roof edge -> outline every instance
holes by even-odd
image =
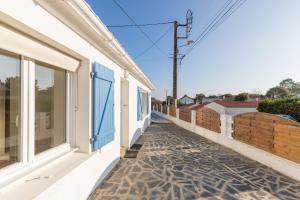
[[[52,0],[35,0],[35,3],[41,6],[49,12],[67,25],[74,31],[89,42],[93,46],[111,59],[117,64],[126,69],[130,72],[143,83],[151,90],[154,90],[155,88],[153,84],[132,59],[126,51],[91,8],[88,3],[83,0],[66,0],[62,1]],[[69,12],[65,12],[64,8],[68,8]],[[84,27],[89,27],[89,29],[83,28]],[[73,18],[76,17],[76,20]]]

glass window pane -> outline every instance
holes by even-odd
[[[20,100],[20,57],[14,54],[10,53],[0,50],[0,169],[8,165],[19,161],[19,140],[20,136],[19,132]]]
[[[144,118],[147,114],[147,94],[146,93],[142,93],[142,96],[143,100],[142,98],[143,104],[142,106],[144,107],[142,107],[143,109],[143,116]]]
[[[66,142],[66,71],[46,65],[47,64],[37,63],[35,70],[35,155],[49,149],[57,146]]]

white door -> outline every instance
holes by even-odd
[[[128,81],[123,79],[122,81],[121,79],[121,121],[121,127],[120,136],[121,146],[124,147],[129,147],[129,83]]]

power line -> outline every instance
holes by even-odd
[[[232,0],[228,0],[224,5],[217,13],[213,19],[206,27],[197,38],[192,46],[186,51],[186,55],[188,55],[195,47],[199,42],[200,41],[211,32],[216,25],[216,24],[220,24],[219,23],[223,18],[232,8],[239,0],[235,1],[232,5]],[[220,18],[220,16],[223,12],[223,14]],[[227,7],[230,6],[229,8]],[[227,12],[226,10],[227,8]]]
[[[170,26],[167,30],[167,31],[162,34],[154,43],[154,44],[153,44],[147,48],[139,54],[133,58],[135,59],[135,60],[140,57],[147,53],[148,51],[154,47],[155,43],[156,44],[169,33],[172,28],[172,26]]]
[[[113,28],[117,28],[132,27],[139,27],[150,26],[165,25],[173,23],[174,22],[158,22],[160,23],[156,23],[140,24],[136,24],[138,25],[133,24],[119,25],[109,25],[106,27]]]
[[[232,5],[232,0],[228,0],[224,5],[223,8],[218,11],[213,20],[209,24],[201,33],[197,38],[194,44],[186,51],[185,55],[188,55],[199,43],[202,40],[211,32],[226,21],[230,16],[244,4],[247,0],[239,0],[235,1]],[[231,5],[229,8],[227,7],[230,5]],[[226,11],[224,10],[227,8],[228,8]],[[222,15],[220,18],[219,16],[222,14]]]
[[[229,1],[225,2],[223,6],[221,7],[210,21],[211,22],[208,22],[204,29],[197,38],[194,42],[194,44],[188,48],[183,56],[181,57],[180,62],[181,63],[183,59],[189,52],[190,51],[192,50],[195,45],[204,33],[206,33],[209,28],[216,22],[216,20],[220,18],[220,16],[225,10],[232,2],[234,0],[227,0]]]
[[[244,4],[247,0],[241,1],[243,0],[238,0],[234,2],[220,18],[213,24],[211,24],[211,25],[207,31],[202,32],[198,38],[197,37],[196,41],[190,49],[188,49],[186,55],[190,53],[197,45],[201,40],[205,39],[209,33],[216,29],[216,28],[225,22],[239,7]],[[240,4],[237,6],[236,6],[239,2]],[[226,7],[228,7],[227,5]],[[240,3],[241,2],[243,3]]]
[[[155,45],[155,43],[143,29],[139,26],[138,25],[135,21],[124,9],[116,0],[112,0],[117,6],[130,20],[140,31],[155,47],[160,51],[166,55],[167,55],[159,46],[158,47],[156,43]]]

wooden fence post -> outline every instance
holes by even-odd
[[[176,118],[179,119],[179,108],[176,108]]]
[[[233,121],[232,116],[224,114],[223,113],[220,117],[221,123],[221,132],[223,135],[224,136],[228,138],[233,139],[232,135],[233,131],[232,126],[233,128]]]

